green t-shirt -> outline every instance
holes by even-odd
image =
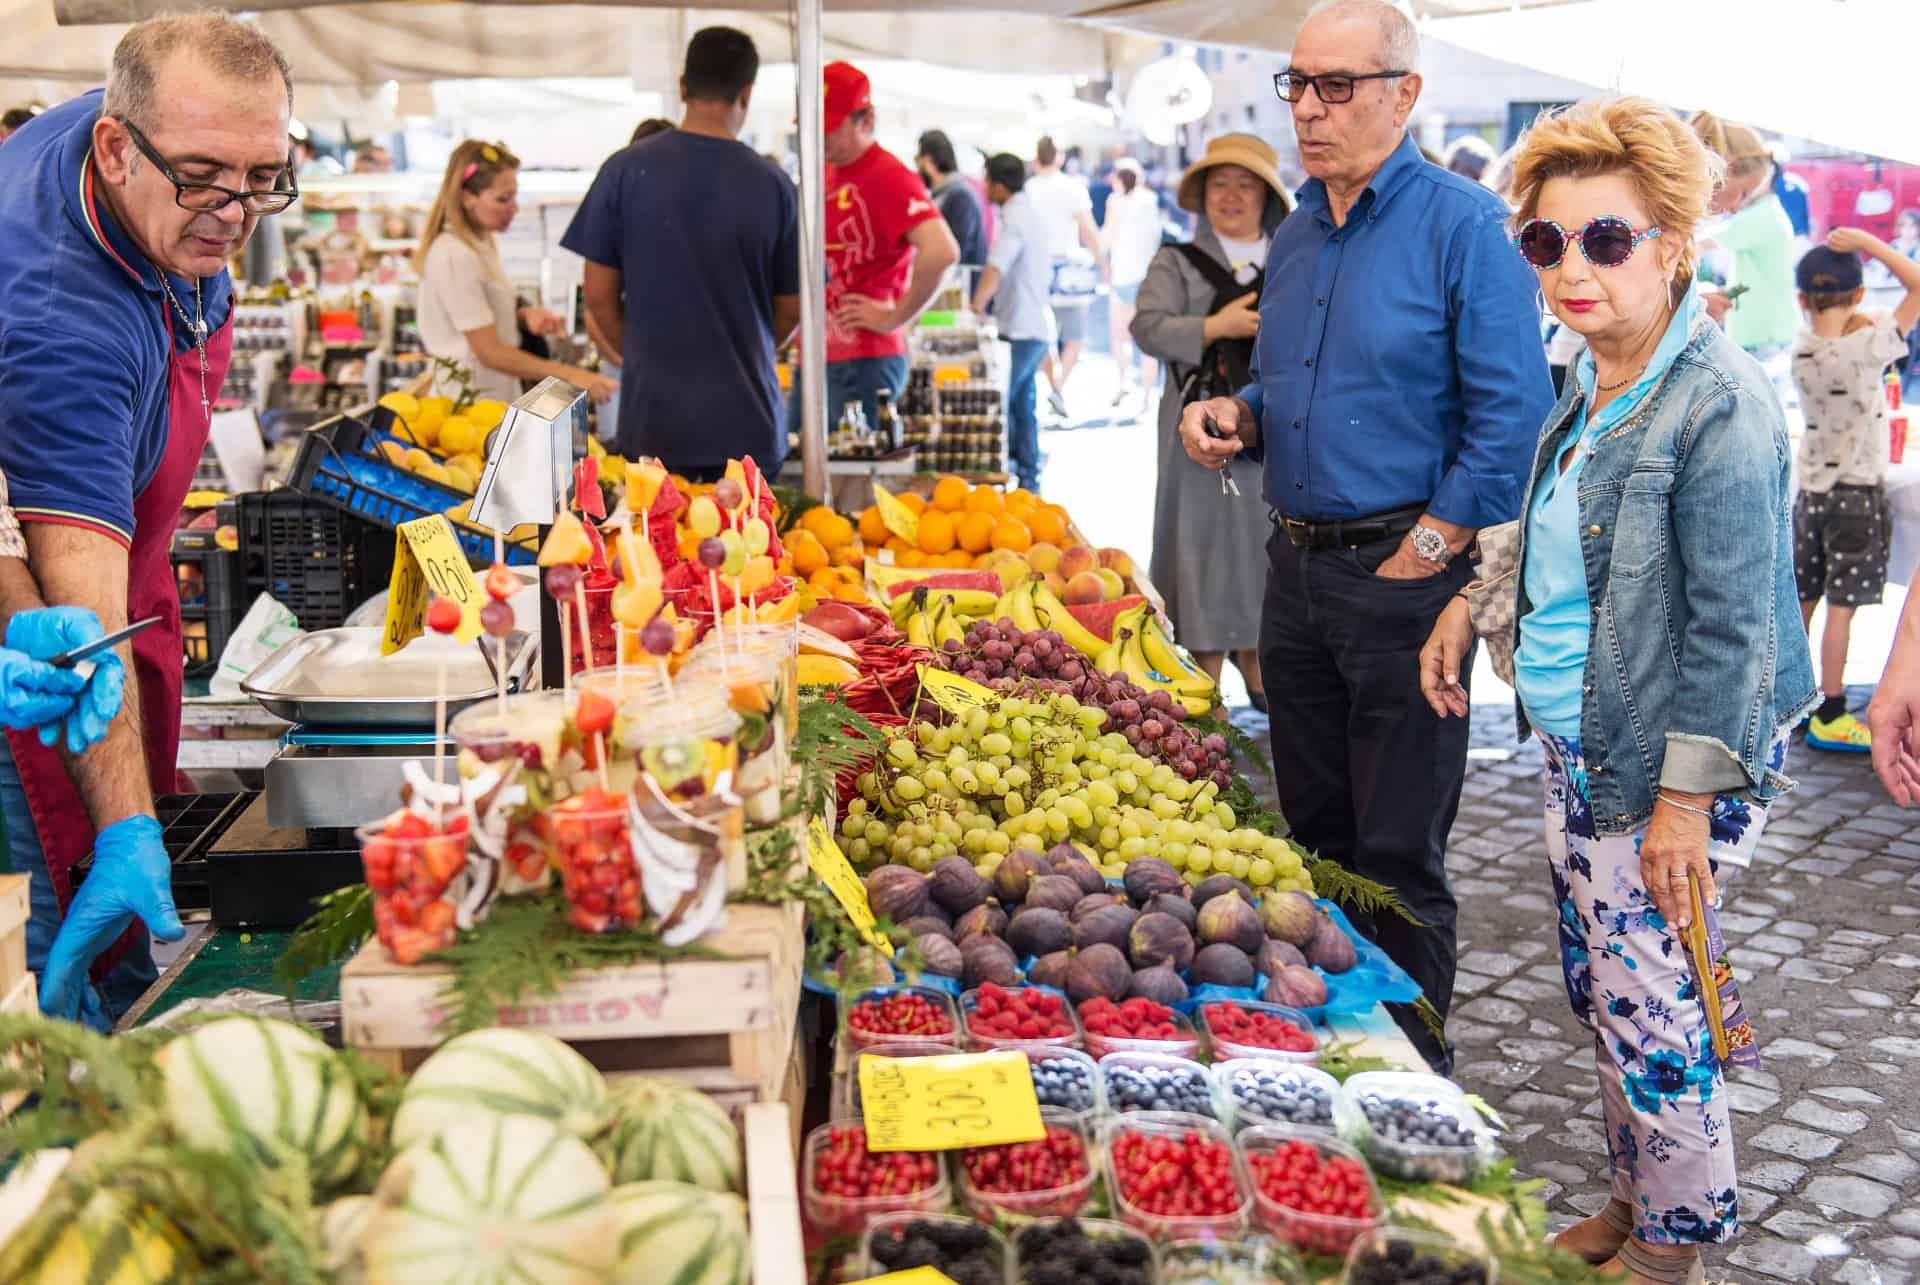
[[[1734,214],[1714,239],[1730,253],[1732,260],[1727,287],[1747,286],[1724,322],[1729,337],[1742,348],[1751,349],[1785,346],[1793,341],[1800,321],[1794,281],[1792,224],[1776,196],[1770,194]]]

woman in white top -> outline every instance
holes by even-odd
[[[530,355],[519,347],[519,324],[539,335],[558,333],[565,325],[557,315],[538,308],[519,308],[493,239],[510,226],[517,212],[518,158],[498,144],[468,139],[452,152],[440,191],[426,222],[414,263],[420,276],[417,315],[420,337],[429,355],[453,361],[470,373],[470,385],[476,396],[511,402],[520,395],[522,382],[555,376],[585,390],[597,403],[607,400],[616,384],[600,374]],[[453,395],[459,382],[442,371],[435,376],[436,391]]]
[[[1106,207],[1102,238],[1111,268],[1113,292],[1109,307],[1111,348],[1121,375],[1121,385],[1116,393],[1115,406],[1134,388],[1151,388],[1155,379],[1155,362],[1133,344],[1130,331],[1138,292],[1150,264],[1163,242],[1162,218],[1158,198],[1148,184],[1140,164],[1130,157],[1116,162],[1113,192]]]

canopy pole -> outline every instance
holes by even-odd
[[[796,64],[799,146],[800,359],[795,373],[800,390],[803,487],[808,494],[823,501],[828,498],[827,451],[825,412],[826,317],[825,309],[823,76],[822,0],[797,0],[796,16],[797,34]]]

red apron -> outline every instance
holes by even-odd
[[[139,635],[131,642],[150,787],[155,794],[179,792],[177,758],[183,673],[183,647],[177,588],[169,556],[180,507],[191,486],[211,427],[201,395],[216,396],[225,382],[232,351],[232,312],[225,323],[206,340],[204,381],[199,347],[172,353],[169,371],[167,444],[159,465],[133,506],[134,528],[128,556],[128,621],[159,615],[162,623]],[[58,751],[42,746],[36,731],[6,733],[63,915],[73,893],[69,875],[76,862],[92,848],[95,834],[88,812]],[[96,981],[122,957],[145,925],[137,924],[94,964],[92,975]],[[173,348],[174,320],[163,303],[170,352]]]

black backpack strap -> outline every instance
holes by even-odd
[[[1215,290],[1213,305],[1209,314],[1216,312],[1257,286],[1242,285],[1230,269],[1192,243],[1181,243],[1174,247]]]

